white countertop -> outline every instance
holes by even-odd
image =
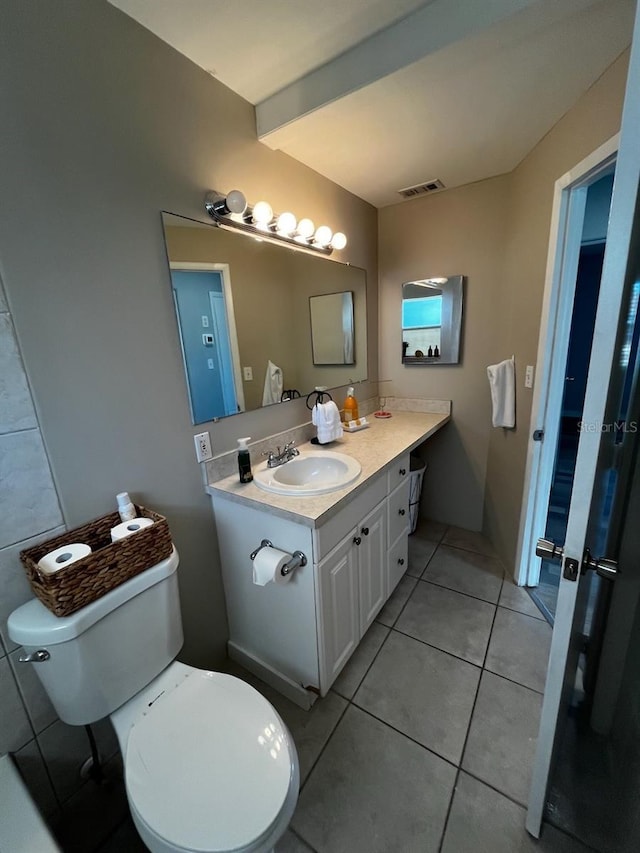
[[[371,424],[370,428],[351,433],[344,433],[343,438],[327,445],[300,444],[299,450],[317,453],[325,449],[347,454],[358,460],[363,470],[357,480],[345,488],[317,496],[295,497],[282,496],[261,490],[254,483],[242,484],[238,481],[238,473],[206,486],[206,491],[214,498],[224,498],[259,509],[267,507],[272,514],[298,522],[310,527],[318,527],[338,511],[342,502],[364,488],[372,478],[381,472],[399,456],[415,448],[445,425],[450,419],[450,415],[406,412],[394,412],[390,419],[378,419],[368,415]],[[265,467],[267,462],[261,461],[253,468]]]

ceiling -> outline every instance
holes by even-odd
[[[392,0],[326,0],[321,4],[289,0],[109,0],[255,106],[259,138],[269,147],[280,149],[379,208],[401,201],[398,190],[438,178],[449,188],[511,171],[631,42],[635,0]]]

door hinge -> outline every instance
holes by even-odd
[[[542,442],[544,437],[544,429],[536,429],[533,433],[533,440],[537,442]]]

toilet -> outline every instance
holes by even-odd
[[[131,815],[142,840],[152,853],[245,853],[268,853],[285,831],[296,807],[299,785],[299,768],[295,745],[285,725],[267,699],[242,680],[223,673],[196,669],[174,660],[183,643],[177,580],[178,555],[174,548],[170,557],[141,573],[68,617],[56,617],[35,598],[14,611],[8,619],[9,636],[35,658],[33,665],[61,720],[72,725],[87,725],[110,715],[122,752],[126,789]]]

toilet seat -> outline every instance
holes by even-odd
[[[286,728],[273,708],[258,692],[241,680],[222,673],[193,670],[172,691],[159,695],[134,722],[130,730],[124,758],[127,793],[134,820],[142,824],[159,842],[159,849],[206,852],[257,850],[279,822],[283,813],[297,796],[298,774],[296,752]]]

